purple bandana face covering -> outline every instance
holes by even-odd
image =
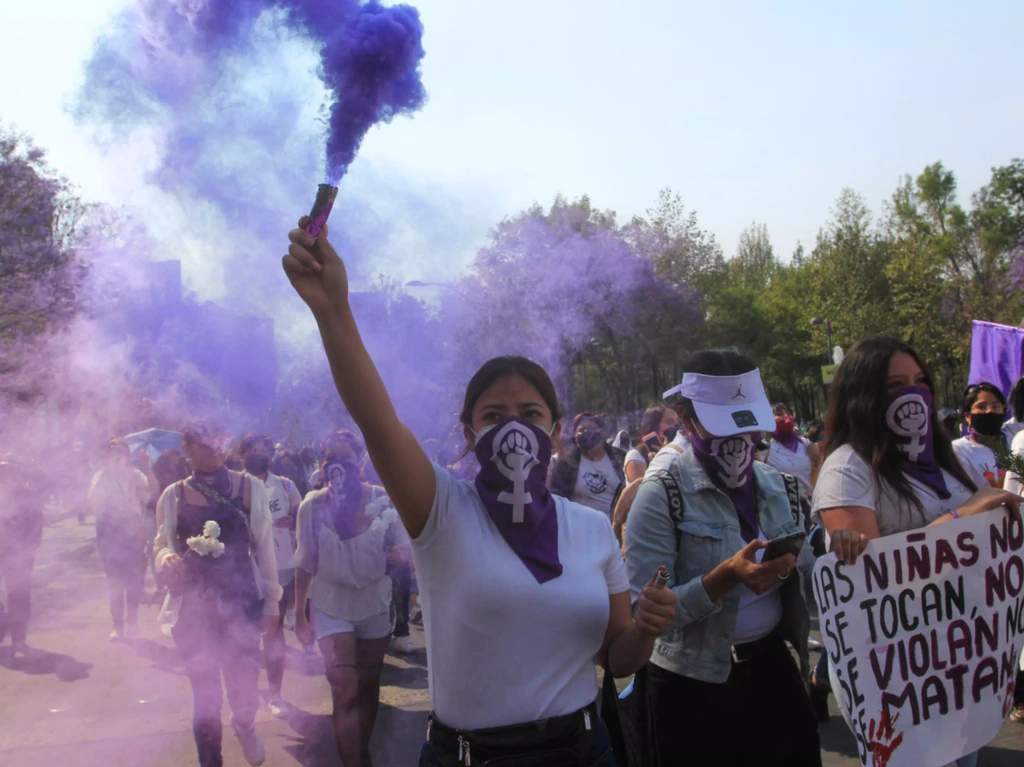
[[[941,469],[935,461],[934,450],[934,435],[931,429],[931,415],[933,404],[933,395],[927,387],[912,386],[901,389],[894,393],[886,412],[885,418],[888,428],[896,436],[898,448],[906,458],[903,468],[904,473],[928,486],[943,500],[950,497]]]
[[[546,485],[547,471],[551,456],[551,439],[544,431],[528,423],[514,419],[507,419],[477,435],[475,453],[481,468],[475,481],[475,485],[486,510],[507,543],[540,583],[544,583],[561,575],[562,569],[558,555],[558,526],[555,502]]]
[[[350,538],[355,536],[362,497],[362,485],[358,466],[351,462],[330,462],[324,470],[335,530],[342,538]]]
[[[759,524],[753,476],[754,440],[752,435],[746,434],[724,437],[713,437],[705,438],[691,430],[690,441],[698,460],[713,483],[731,498],[740,523],[741,535],[747,542],[758,536]]]

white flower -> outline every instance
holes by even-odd
[[[210,556],[217,558],[224,554],[225,549],[225,545],[218,540],[221,531],[217,521],[209,520],[204,523],[202,535],[198,536],[189,537],[186,541],[188,548],[201,556]]]

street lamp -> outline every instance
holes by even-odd
[[[826,358],[831,359],[833,347],[832,338],[832,327],[831,320],[827,318],[815,317],[809,322],[813,326],[818,326],[825,325],[827,336],[827,347]]]

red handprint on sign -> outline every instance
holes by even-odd
[[[900,715],[890,716],[889,708],[883,704],[883,710],[879,721],[872,719],[869,724],[867,751],[871,754],[873,767],[886,767],[893,753],[903,743],[903,734],[895,731],[894,726]]]

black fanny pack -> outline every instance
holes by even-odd
[[[591,763],[593,729],[598,724],[595,704],[591,704],[571,714],[524,724],[467,731],[457,730],[444,725],[432,713],[428,719],[427,736],[435,763],[444,767],[585,767]]]

